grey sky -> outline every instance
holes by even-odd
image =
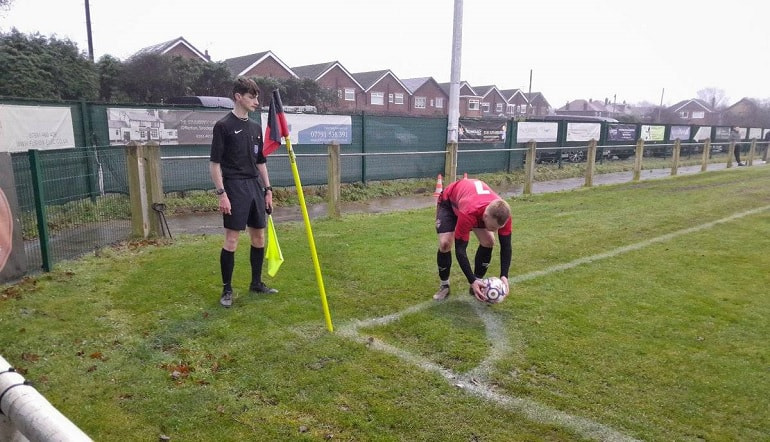
[[[765,71],[770,51],[770,3],[735,0],[729,2],[660,0],[640,2],[593,0],[516,1],[512,0],[464,0],[462,79],[474,86],[494,84],[502,89],[519,88],[528,91],[531,69],[533,73],[532,90],[542,92],[555,108],[569,100],[589,98],[634,103],[645,101],[668,104],[696,96],[698,90],[712,87],[724,90],[729,104],[745,97],[770,99],[770,85]],[[453,0],[292,0],[270,1],[221,0],[217,2],[166,0],[118,2],[111,0],[90,0],[95,58],[107,53],[124,60],[140,48],[183,36],[201,51],[208,50],[214,61],[269,50],[291,67],[337,60],[352,72],[390,69],[400,78],[431,76],[440,82],[449,82],[450,72]],[[83,51],[87,51],[84,0],[15,0],[10,11],[0,13],[0,30],[8,32],[13,26],[25,33],[36,32],[74,40]]]

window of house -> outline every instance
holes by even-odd
[[[498,113],[502,113],[503,109],[503,104],[501,103],[497,103],[496,106],[496,112]]]
[[[398,105],[400,105],[404,104],[404,94],[402,93],[396,93],[395,95],[395,99],[394,103]]]
[[[480,100],[476,99],[469,99],[468,102],[468,110],[473,110],[471,111],[479,110],[479,106]]]
[[[394,95],[393,93],[389,93],[388,96],[388,102],[390,103],[394,103]]]
[[[370,95],[370,104],[375,105],[384,105],[384,93],[382,92],[372,92]]]
[[[435,108],[443,108],[443,97],[437,97],[435,100]]]
[[[338,98],[343,98],[343,91],[342,89],[338,89]]]
[[[424,109],[426,106],[426,97],[415,97],[414,101],[414,105],[416,109]]]
[[[515,105],[509,104],[508,104],[506,109],[506,113],[510,114],[514,114],[515,112]]]
[[[352,88],[345,88],[344,93],[344,100],[347,101],[355,101],[355,90]]]
[[[679,117],[685,119],[689,118],[689,113],[686,111],[680,111],[679,113]]]
[[[694,112],[696,111],[692,112],[692,119],[701,119],[705,118],[705,113],[704,111]]]
[[[490,103],[486,102],[482,102],[481,105],[482,112],[487,113],[489,112],[490,108]]]

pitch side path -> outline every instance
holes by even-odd
[[[341,204],[340,210],[341,214],[362,213],[378,213],[425,208],[435,206],[435,200],[430,194],[422,196],[387,198],[368,201]],[[168,224],[172,235],[183,234],[222,233],[222,220],[219,212],[211,212],[173,216],[168,218]],[[537,182],[533,182],[533,193],[546,193],[577,189],[584,187],[585,177]],[[633,178],[633,171],[594,175],[594,186],[631,182]],[[291,221],[302,221],[301,209],[297,206],[275,208],[273,216],[274,222]],[[643,170],[641,174],[641,180],[671,178],[671,168]],[[308,206],[308,214],[311,219],[327,216],[327,208],[325,202]],[[678,167],[678,176],[701,173],[701,165]],[[523,191],[523,186],[515,185],[512,190],[501,192],[501,196],[506,197],[521,195]],[[722,170],[726,168],[724,163],[708,163],[708,171]],[[762,167],[767,164],[760,160],[754,160],[752,167]]]

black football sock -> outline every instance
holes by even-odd
[[[441,281],[446,281],[449,279],[452,260],[451,251],[447,252],[441,252],[440,249],[437,253],[437,261],[439,277]]]
[[[220,265],[223,285],[225,290],[232,290],[231,284],[231,280],[233,272],[234,266],[234,252],[222,249],[220,255]]]
[[[252,272],[252,278],[251,285],[253,286],[261,282],[262,282],[261,276],[264,259],[265,251],[264,247],[258,248],[251,245],[250,252],[250,260]]]
[[[478,278],[483,278],[486,273],[490,263],[493,249],[488,247],[479,246],[476,253],[475,258],[475,262],[474,275]]]

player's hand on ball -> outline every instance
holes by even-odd
[[[483,294],[486,288],[486,285],[483,279],[477,279],[470,285],[473,291],[473,295],[480,301],[485,302],[487,297]]]

